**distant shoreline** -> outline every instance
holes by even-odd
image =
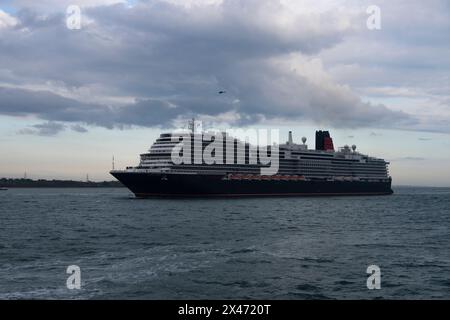
[[[118,181],[104,181],[100,182],[86,181],[62,180],[49,180],[41,179],[37,180],[27,179],[22,179],[0,178],[0,187],[7,188],[75,188],[120,188],[125,186]]]
[[[104,181],[100,182],[86,181],[64,180],[60,180],[52,179],[54,180],[38,179],[39,180],[28,179],[0,178],[0,188],[126,188],[121,182],[117,181]],[[399,187],[404,188],[440,188],[444,189],[450,187],[436,186],[424,186],[402,185],[394,185],[391,187],[395,188]]]

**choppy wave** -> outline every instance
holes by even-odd
[[[0,299],[182,299],[380,299],[423,298],[450,299],[450,188],[396,188],[394,196],[385,197],[236,199],[230,200],[133,200],[125,189],[12,189],[0,194]],[[366,288],[366,268],[373,264],[380,266],[382,274],[382,290],[371,291]],[[66,289],[66,267],[74,264],[81,267],[82,290]]]

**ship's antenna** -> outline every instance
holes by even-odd
[[[195,131],[195,118],[191,118],[193,119],[189,122],[188,127],[188,129],[190,129],[194,135]]]
[[[112,161],[112,170],[115,170],[115,161],[114,156],[113,154]]]
[[[87,174],[86,177],[86,182],[89,182],[89,174]]]

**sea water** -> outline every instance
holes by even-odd
[[[97,189],[93,188],[67,189],[12,189],[0,192],[0,299],[376,299],[450,299],[450,188],[394,187],[395,194],[391,196],[350,197],[213,199],[135,199],[126,188]],[[369,290],[367,267],[377,265],[381,269],[380,290]],[[80,289],[69,289],[67,267],[79,266],[81,283]]]

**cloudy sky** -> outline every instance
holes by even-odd
[[[161,130],[178,127],[193,116],[204,121],[204,125],[218,127],[261,127],[280,128],[282,136],[291,128],[297,141],[304,135],[314,146],[314,129],[330,129],[337,145],[356,144],[361,152],[386,158],[390,161],[394,184],[450,186],[450,3],[446,0],[414,1],[352,0],[79,0],[0,0],[0,176],[19,177],[26,173],[31,178],[65,178],[84,179],[87,173],[95,180],[110,179],[108,174],[113,153],[118,167],[137,164],[139,153],[145,152]],[[67,7],[77,4],[81,10],[81,29],[68,29]],[[381,30],[369,30],[367,7],[377,5],[381,14]]]

